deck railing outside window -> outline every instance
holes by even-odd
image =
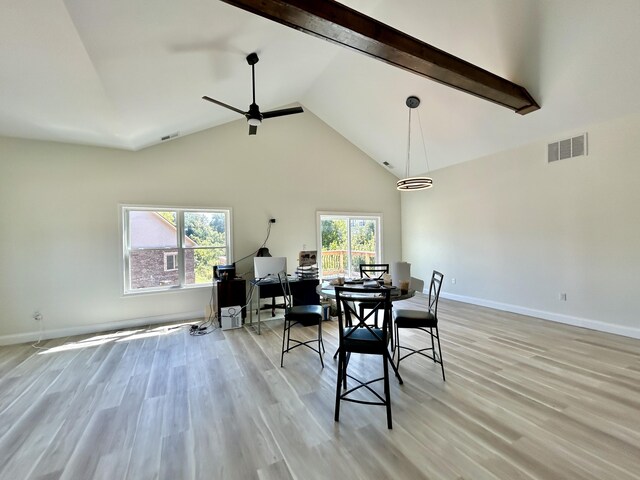
[[[327,250],[322,252],[322,271],[324,277],[330,277],[338,275],[344,275],[347,277],[359,277],[359,264],[375,263],[375,252],[371,251],[352,251],[352,272],[347,272],[348,263],[347,254],[347,250]]]

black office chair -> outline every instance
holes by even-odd
[[[389,264],[360,264],[359,266],[361,279],[367,279],[376,280],[382,282],[384,274],[389,274]],[[364,309],[370,309],[373,307],[364,303],[360,303],[359,307],[361,311],[361,316],[363,315]],[[374,316],[374,324],[377,328],[378,324],[378,317],[376,312]]]
[[[382,405],[386,407],[388,428],[392,429],[392,420],[390,396],[388,364],[390,363],[401,385],[402,380],[394,364],[388,349],[389,337],[389,331],[388,324],[391,320],[391,313],[390,290],[382,288],[367,289],[348,287],[335,287],[339,326],[339,356],[336,392],[335,421],[339,421],[340,405],[341,400],[368,405]],[[383,377],[364,381],[348,373],[349,361],[352,353],[367,355],[376,355],[382,358],[384,372]],[[367,323],[373,313],[380,309],[383,314],[382,328],[377,328]],[[365,316],[360,314],[360,309],[356,307],[357,303],[364,300],[376,307]],[[372,394],[375,399],[365,400],[350,395],[363,387]],[[369,385],[382,380],[385,394],[381,395]],[[347,378],[356,381],[356,386],[347,390]]]
[[[275,310],[276,308],[281,309],[285,309],[287,304],[283,303],[277,303],[276,301],[276,297],[272,297],[271,299],[271,303],[266,303],[258,307],[262,310],[270,310],[272,315],[270,316],[275,317]]]
[[[430,359],[441,365],[443,381],[445,380],[445,376],[438,327],[438,320],[437,313],[439,296],[443,278],[443,274],[434,270],[429,288],[428,311],[404,309],[395,309],[393,313],[394,319],[396,349],[398,353],[397,368],[399,368],[400,361],[414,354],[418,354]],[[400,345],[400,329],[417,329],[427,333],[431,336],[431,347],[416,349]],[[401,357],[401,349],[410,351],[405,355]],[[437,353],[435,347],[435,340],[437,340]],[[429,350],[432,354],[428,354]]]
[[[289,282],[286,274],[280,273],[278,276],[285,301],[285,313],[284,320],[281,359],[281,367],[283,367],[284,354],[300,346],[305,346],[318,353],[320,358],[322,368],[324,368],[323,353],[325,350],[322,338],[323,309],[321,305],[293,305],[293,299]],[[290,338],[291,328],[297,324],[305,326],[309,326],[318,325],[318,330],[317,338],[305,341]],[[312,345],[317,341],[317,349]]]

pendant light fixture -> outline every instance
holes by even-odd
[[[421,176],[410,177],[410,158],[411,136],[411,112],[420,105],[420,99],[415,96],[409,96],[406,101],[406,104],[409,108],[408,134],[407,147],[406,173],[405,178],[398,181],[397,184],[397,190],[402,191],[409,191],[424,190],[433,187],[433,181],[431,177]],[[425,156],[425,160],[427,163],[427,174],[429,170],[428,162],[424,145],[424,136],[422,139]],[[420,124],[420,130],[422,134],[422,128]]]

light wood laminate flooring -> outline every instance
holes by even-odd
[[[260,337],[248,329],[219,331],[203,336],[190,336],[186,327],[159,326],[42,342],[43,351],[24,345],[0,347],[0,479],[136,479],[472,479],[608,479],[623,480],[640,479],[640,341],[455,302],[440,300],[439,318],[447,382],[442,381],[439,366],[415,356],[401,363],[404,386],[391,378],[393,430],[387,430],[384,408],[342,402],[340,423],[333,422],[337,363],[331,358],[337,344],[337,321],[324,322],[325,366],[322,370],[316,353],[302,347],[285,356],[285,367],[280,369],[281,321],[265,322]],[[378,359],[353,357],[349,369],[361,375],[380,375],[382,368]],[[403,342],[416,345],[427,338],[402,330]],[[404,307],[425,308],[424,296],[402,302]],[[300,336],[313,336],[315,327],[293,329]]]

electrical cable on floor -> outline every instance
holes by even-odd
[[[43,320],[41,319],[40,318],[39,323],[40,325],[37,342],[33,343],[31,347],[37,350],[47,350],[47,348],[38,346],[41,343],[43,334],[44,333]]]
[[[221,327],[219,321],[217,312],[214,305],[216,283],[212,287],[209,303],[209,313],[208,318],[203,321],[198,323],[190,324],[189,333],[192,336],[201,336],[211,333]],[[248,294],[245,297],[245,304],[240,307],[240,313],[234,313],[233,316],[240,315],[242,311],[251,308],[251,303],[253,291],[255,287],[255,283],[265,280],[267,276],[256,280],[256,282],[251,282]],[[265,244],[270,234],[268,234],[263,245]]]
[[[214,308],[215,282],[211,290],[211,294],[209,302],[209,314],[207,318],[201,322],[190,325],[189,334],[192,336],[200,336],[205,335],[211,333],[219,328],[217,313]]]

